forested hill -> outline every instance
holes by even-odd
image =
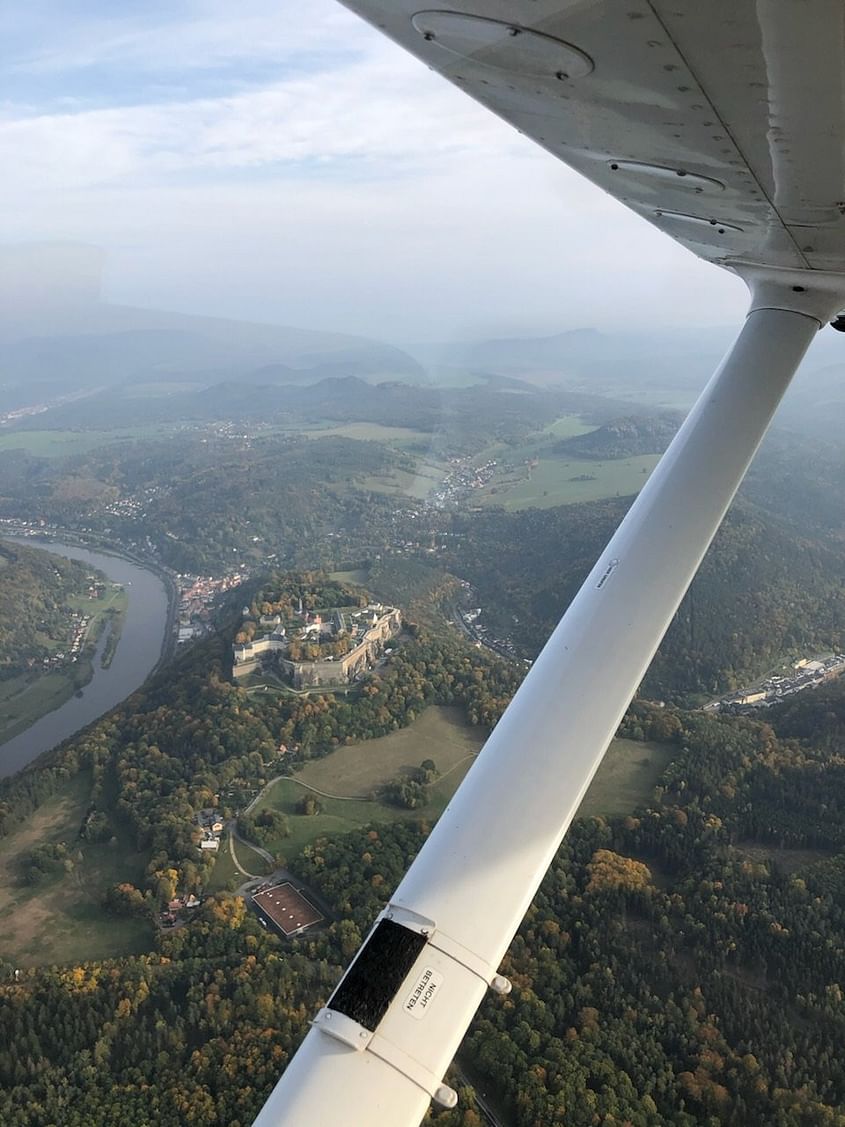
[[[92,570],[85,564],[0,540],[0,677],[20,671],[28,661],[40,659],[52,651],[56,643],[66,641],[70,630],[70,610],[66,602],[70,596],[84,594],[90,586],[87,577]]]
[[[668,412],[657,416],[635,415],[613,420],[593,431],[564,440],[558,446],[557,451],[579,457],[598,459],[618,459],[642,455],[663,453],[680,425],[683,417],[678,413]]]
[[[845,678],[829,681],[819,686],[812,692],[799,694],[770,710],[767,717],[781,736],[795,738],[839,757],[845,748]]]
[[[219,572],[237,562],[253,564],[266,559],[299,565],[315,564],[342,539],[351,552],[383,541],[386,528],[390,528],[396,506],[393,497],[366,489],[367,484],[382,485],[386,475],[414,466],[406,457],[379,444],[334,436],[311,439],[276,434],[257,438],[200,434],[100,447],[88,454],[59,459],[36,459],[15,451],[0,455],[0,515],[27,519],[41,518],[65,528],[102,531],[125,544],[145,550],[146,537],[156,544],[163,562],[175,569],[200,573]]]
[[[624,736],[670,743],[673,760],[648,805],[620,819],[590,818],[574,823],[501,966],[514,986],[508,998],[487,997],[471,1027],[459,1057],[495,1092],[514,1127],[611,1125],[842,1127],[845,1123],[845,1003],[845,925],[842,912],[845,791],[841,758],[782,739],[768,724],[636,705],[624,720]],[[265,932],[240,898],[210,897],[186,927],[157,933],[154,952],[114,961],[31,969],[0,966],[0,1122],[28,1127],[154,1122],[161,1127],[248,1127],[306,1031],[308,1018],[323,1002],[426,835],[428,826],[400,823],[366,827],[341,837],[319,840],[291,865],[330,903],[337,917],[323,930],[287,943]],[[481,1127],[461,1079],[451,1076],[462,1097],[457,1110],[431,1113],[434,1127]],[[162,717],[148,711],[149,762],[177,763],[155,740],[169,733]],[[195,726],[192,738],[212,742],[218,733],[212,724],[206,736]],[[101,757],[90,741],[80,741],[80,754]],[[147,783],[133,770],[136,799]],[[226,726],[238,724],[236,709],[226,708]]]
[[[798,538],[747,504],[736,503],[717,536],[648,673],[643,690],[646,694],[671,699],[689,693],[711,694],[739,686],[751,675],[763,671],[789,650],[840,647],[845,629],[845,600],[842,592],[845,564],[840,554],[815,541]],[[616,500],[545,510],[530,510],[509,514],[498,511],[456,517],[444,563],[477,588],[487,624],[500,636],[509,635],[532,657],[539,651],[620,520],[629,502]]]

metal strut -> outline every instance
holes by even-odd
[[[780,287],[762,282],[743,329],[558,625],[338,988],[320,1014],[258,1118],[255,1126],[415,1127],[433,1097],[449,1106],[454,1094],[440,1083],[488,986],[504,993],[509,986],[496,971],[566,831],[602,758],[761,441],[776,408],[818,328],[841,306],[841,295],[793,298],[790,285]]]

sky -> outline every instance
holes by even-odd
[[[666,325],[739,323],[744,312],[744,289],[739,281],[694,257],[522,137],[332,0],[143,0],[32,0],[0,8],[0,243],[53,240],[91,242],[105,251],[104,295],[110,300],[159,308],[358,333],[398,343],[554,333],[580,327],[658,329]]]

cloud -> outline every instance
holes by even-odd
[[[704,266],[332,2],[220,4],[196,2],[112,17],[111,8],[91,6],[90,18],[65,39],[68,22],[51,3],[36,9],[42,23],[55,14],[58,28],[39,45],[19,39],[10,50],[21,75],[50,76],[50,91],[0,106],[1,239],[78,239],[109,250],[109,292],[125,301],[409,338],[434,338],[480,331],[549,331],[612,319],[616,325],[736,318],[742,308],[734,282]],[[138,88],[130,92],[103,79],[104,68],[138,76]],[[228,80],[193,82],[192,73],[229,67]],[[80,93],[79,74],[100,67],[98,81]],[[181,58],[183,91],[167,86]]]
[[[413,60],[389,49],[385,52],[227,97],[181,100],[147,105],[45,113],[6,106],[0,116],[0,161],[26,192],[34,185],[81,186],[208,172],[254,169],[277,164],[295,166],[309,163],[312,175],[339,159],[359,162],[374,175],[396,176],[468,149],[481,156],[494,151],[504,155],[516,144],[514,134]]]
[[[332,0],[311,0],[307,5],[294,0],[242,0],[236,5],[221,2],[146,4],[131,12],[113,4],[71,5],[59,2],[31,6],[30,10],[0,15],[0,29],[8,46],[0,51],[6,72],[17,76],[59,74],[72,83],[74,73],[90,68],[129,67],[136,75],[243,65],[246,79],[250,70],[264,63],[301,66],[308,58],[346,56],[372,42],[362,22]]]

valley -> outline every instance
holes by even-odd
[[[637,401],[583,375],[559,384],[513,366],[493,379],[419,383],[419,374],[384,381],[379,359],[368,373],[309,361],[305,368],[278,362],[205,386],[199,373],[120,384],[7,423],[0,434],[0,526],[118,550],[160,572],[178,595],[178,646],[156,673],[29,768],[0,782],[0,905],[11,925],[0,944],[0,977],[30,1005],[46,994],[66,1016],[73,1053],[97,1052],[123,1082],[121,1101],[141,1099],[134,1045],[160,1043],[152,1021],[171,1013],[168,1062],[153,1083],[157,1093],[214,1064],[212,1041],[193,1049],[201,1019],[264,1079],[249,1093],[218,1093],[231,1115],[250,1115],[277,1071],[259,1029],[272,1028],[273,1053],[288,1051],[465,774],[605,540],[651,472],[677,421],[671,409],[687,394],[657,373]],[[574,1106],[583,1098],[588,1043],[632,1076],[637,1098],[610,1085],[598,1106],[622,1108],[633,1123],[647,1096],[669,1116],[682,1105],[703,1116],[718,1085],[763,1118],[780,1114],[777,1048],[766,1032],[782,979],[805,997],[781,1036],[807,1073],[835,1086],[829,1065],[796,1037],[839,974],[837,955],[806,960],[799,904],[817,930],[837,932],[827,900],[807,901],[801,889],[839,890],[841,781],[836,744],[843,697],[835,681],[767,709],[766,720],[701,713],[698,707],[721,692],[730,696],[792,654],[839,650],[845,623],[841,542],[831,530],[845,520],[835,454],[799,434],[774,433],[702,568],[581,806],[578,817],[506,960],[520,1007],[545,1039],[507,1056],[522,1036],[509,1011],[483,1006],[462,1054],[473,1076],[495,1080],[500,1105],[521,1125],[555,1114],[559,1096],[527,1079],[539,1064]],[[252,622],[255,636],[290,618],[363,600],[402,608],[403,633],[365,675],[343,686],[292,685],[273,667],[241,679],[233,675],[233,643]],[[327,920],[292,940],[268,934],[237,888],[279,866],[318,896]],[[680,1021],[664,1001],[669,992],[694,1010],[699,987],[721,1024],[685,1049],[693,1081],[674,1065]],[[94,1042],[77,1022],[70,992],[94,982],[92,1003],[107,1024],[129,1009],[134,1019]],[[27,1064],[0,1054],[0,1114],[13,1117],[29,1086]],[[241,986],[256,952],[288,985],[248,1009]],[[223,1000],[212,1017],[172,1001],[191,995],[199,978]],[[755,1056],[760,1082],[750,1091],[741,1062],[718,1071],[700,1045],[715,1043],[724,1062]],[[667,1077],[660,1095],[627,1050],[646,1048]],[[95,1122],[109,1098],[94,1083],[78,1095]],[[783,930],[746,932],[738,922],[768,912]],[[55,699],[48,671],[37,683],[39,709]],[[12,703],[26,701],[26,681],[6,680]],[[125,628],[113,657],[135,649]],[[518,818],[523,812],[507,807],[490,819]],[[196,1092],[214,1087],[197,1073]]]

